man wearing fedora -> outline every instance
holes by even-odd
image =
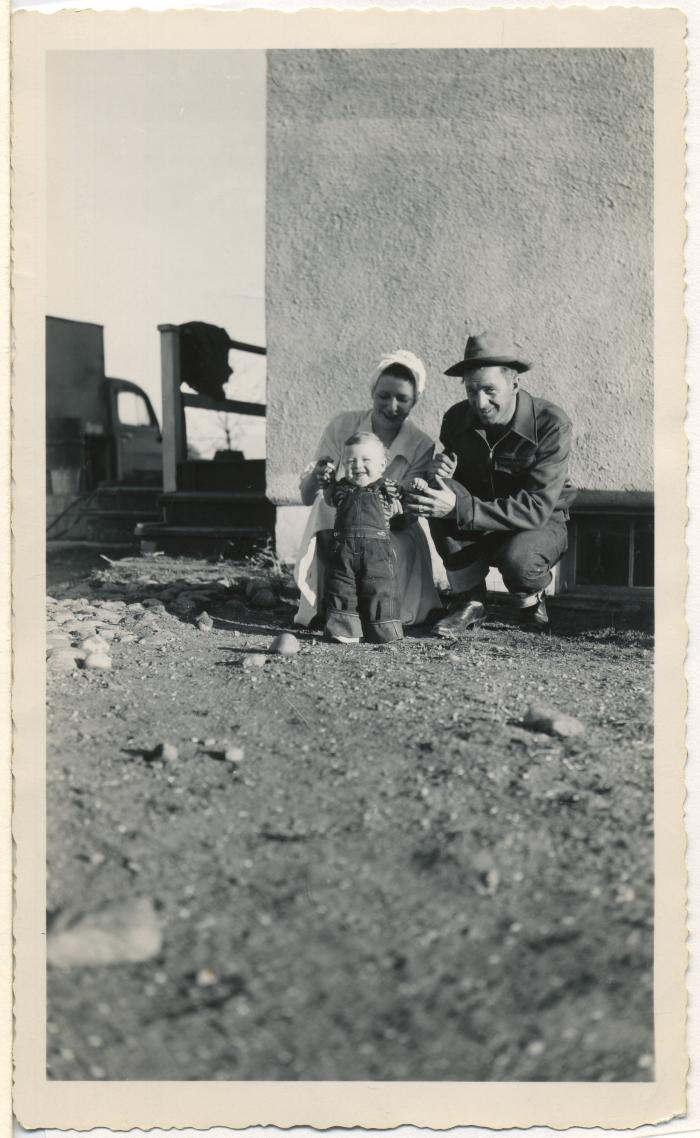
[[[520,624],[535,630],[544,630],[549,622],[543,593],[551,579],[551,569],[566,551],[568,508],[576,494],[566,474],[573,428],[564,411],[549,401],[532,396],[520,386],[520,375],[531,367],[517,349],[488,332],[468,337],[464,357],[444,374],[462,377],[467,398],[447,409],[439,436],[445,452],[432,461],[432,487],[411,494],[409,509],[416,514],[429,517],[433,539],[446,568],[454,598],[451,608],[433,629],[437,635],[452,639],[484,622],[486,614],[485,579],[490,565],[499,568],[506,587],[518,603]]]

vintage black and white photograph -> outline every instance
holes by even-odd
[[[43,313],[46,435],[46,1080],[652,1084],[657,1077],[655,997],[655,370],[655,53],[652,47],[329,47],[203,50],[185,44],[161,50],[57,50],[46,53],[46,301]]]

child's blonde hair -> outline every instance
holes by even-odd
[[[387,449],[381,439],[375,433],[368,431],[357,431],[344,441],[343,449],[370,441],[378,445],[385,459],[389,458]]]

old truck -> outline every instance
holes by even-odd
[[[226,386],[234,372],[228,358],[231,349],[265,356],[266,348],[231,339],[225,329],[198,321],[160,327],[163,431],[147,394],[134,382],[105,375],[103,326],[50,316],[46,318],[46,364],[47,538],[141,541],[143,548],[154,546],[175,551],[218,551],[228,554],[269,540],[274,528],[274,508],[265,496],[265,459],[246,459],[241,451],[219,450],[212,459],[201,459],[187,439],[186,408],[265,417],[266,405],[227,398]]]
[[[47,530],[49,538],[67,535],[74,537],[132,535],[136,523],[159,517],[158,500],[162,487],[162,438],[156,414],[146,392],[130,380],[108,377],[105,373],[103,326],[96,324],[50,316],[46,317],[46,478]]]

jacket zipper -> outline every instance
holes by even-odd
[[[496,498],[493,474],[493,453],[495,448],[502,439],[497,439],[493,446],[494,447],[489,446],[487,439],[484,435],[480,435],[487,447],[489,453],[488,460],[488,465],[489,477],[492,497],[492,501]]]

